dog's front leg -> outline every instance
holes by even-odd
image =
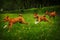
[[[8,31],[9,33],[12,27],[13,23],[9,23],[8,27]]]

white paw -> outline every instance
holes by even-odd
[[[35,20],[35,24],[38,24],[40,22],[36,21]]]
[[[3,28],[6,28],[8,26],[6,25],[5,24]]]

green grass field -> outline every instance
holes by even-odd
[[[0,40],[60,40],[60,25],[59,27],[60,21],[59,23],[60,19],[59,18],[60,16],[57,15],[55,19],[50,19],[47,15],[47,17],[52,23],[45,22],[41,22],[38,24],[34,24],[35,20],[33,16],[33,13],[24,13],[23,16],[25,20],[25,21],[29,23],[29,25],[21,24],[18,22],[13,25],[11,31],[9,33],[7,28],[3,29],[5,28],[3,28],[6,23],[8,26],[8,22],[4,22],[2,21],[5,16],[9,15],[11,19],[12,18],[18,17],[19,14],[14,13],[16,14],[10,13],[6,13],[4,14],[0,14]],[[43,13],[40,14],[40,11],[39,14],[40,15],[41,15],[45,14]]]

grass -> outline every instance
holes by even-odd
[[[55,19],[51,19],[47,16],[48,19],[51,20],[52,23],[48,23],[48,22],[40,22],[39,24],[34,24],[35,19],[33,18],[33,13],[25,13],[25,14],[23,14],[23,17],[24,17],[25,21],[29,23],[29,25],[21,24],[17,22],[17,23],[14,24],[14,25],[12,26],[12,28],[10,32],[9,33],[7,28],[3,29],[3,27],[5,24],[8,24],[8,22],[3,22],[2,20],[3,20],[4,17],[7,16],[7,15],[10,16],[10,18],[15,18],[15,17],[18,17],[18,14],[15,13],[14,15],[13,13],[5,13],[5,14],[0,14],[0,34],[1,36],[0,36],[0,40],[60,40],[59,36],[60,37],[60,27],[59,27],[59,24],[60,24],[59,20],[60,21],[60,19],[59,18],[60,16],[56,16],[56,18]],[[43,13],[42,12],[39,12],[39,15],[43,15]],[[40,14],[41,13],[41,14]]]

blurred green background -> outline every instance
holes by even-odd
[[[0,40],[60,40],[60,3],[59,5],[60,1],[58,0],[0,0]],[[27,23],[28,21],[29,25],[21,24],[18,22],[13,25],[11,30],[9,33],[7,28],[2,28],[7,24],[8,26],[8,22],[3,22],[3,20],[5,16],[9,16],[10,18],[14,18],[18,17],[18,16],[20,13],[24,15],[23,16]],[[38,24],[34,24],[35,20],[33,16],[34,13],[36,12],[40,15],[46,14],[45,13],[46,10],[51,11],[56,11],[57,15],[55,19],[50,19],[48,15],[47,17],[52,23],[45,22],[41,22]]]
[[[24,9],[24,11],[22,11],[16,12],[19,10],[15,11],[10,11],[6,12],[8,11],[1,12],[0,17],[0,40],[60,40],[60,6],[53,6],[49,7],[37,8]],[[9,33],[7,28],[3,29],[5,28],[3,28],[6,23],[8,26],[8,22],[3,22],[4,17],[8,15],[11,19],[12,18],[19,17],[17,16],[21,13],[22,13],[24,18],[26,21],[27,23],[28,21],[29,25],[22,24],[18,23],[18,22],[13,25],[11,30]],[[34,12],[36,12],[40,15],[46,14],[45,13],[46,10],[50,11],[54,11],[55,10],[57,14],[56,18],[54,19],[50,19],[47,15],[47,17],[52,23],[45,22],[41,22],[38,24],[34,24],[35,20],[33,16]]]

